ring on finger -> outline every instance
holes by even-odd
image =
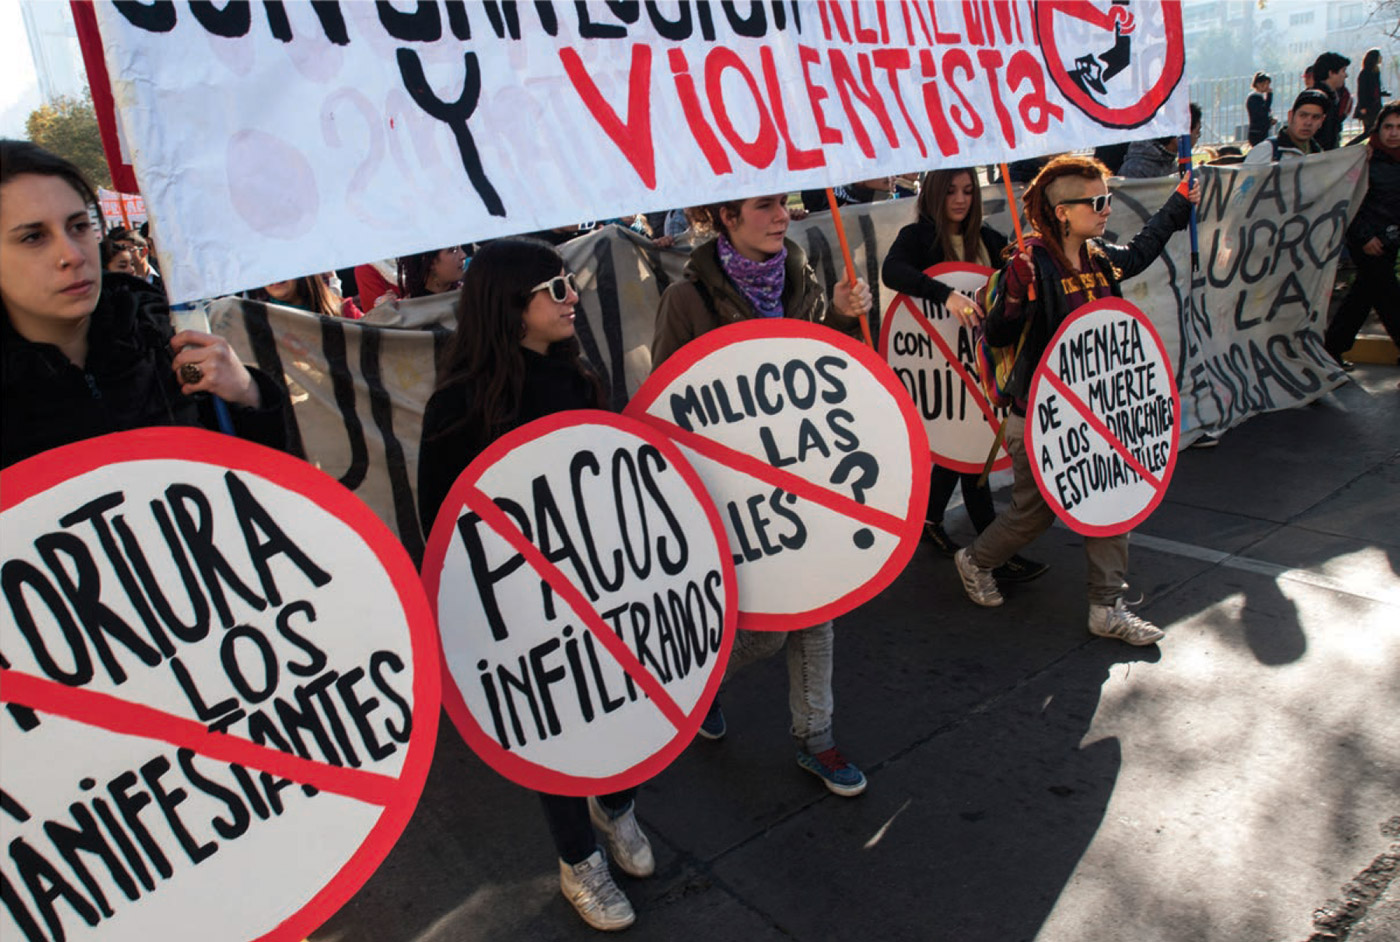
[[[204,374],[202,368],[198,365],[194,363],[186,363],[181,366],[179,370],[179,379],[186,385],[195,385],[202,381]]]

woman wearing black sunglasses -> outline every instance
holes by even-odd
[[[438,386],[425,408],[418,466],[419,514],[425,532],[429,531],[452,484],[469,463],[501,434],[535,419],[564,410],[605,407],[602,386],[581,360],[574,325],[577,292],[558,252],[546,243],[532,239],[499,239],[482,246],[464,275],[456,329],[440,364]],[[607,859],[599,849],[597,832],[602,832],[611,860],[632,877],[648,877],[655,870],[652,850],[634,815],[635,788],[591,799],[539,794],[560,861],[561,889],[583,919],[596,930],[616,930],[630,925],[635,917],[630,902],[613,881]]]
[[[984,320],[987,341],[998,346],[1014,346],[1028,329],[1013,381],[1014,403],[1005,425],[1005,444],[1012,457],[1014,480],[1011,506],[953,559],[970,600],[988,608],[1004,603],[992,572],[1050,527],[1055,516],[1036,485],[1024,445],[1026,400],[1032,373],[1062,322],[1080,306],[1107,296],[1121,297],[1120,282],[1142,272],[1160,255],[1171,235],[1187,226],[1192,205],[1200,202],[1199,182],[1187,192],[1185,181],[1127,245],[1106,244],[1102,238],[1111,209],[1107,167],[1092,158],[1062,155],[1046,164],[1022,196],[1031,232],[1025,251],[1012,256],[1006,267],[1006,304]],[[1164,632],[1126,608],[1123,601],[1128,553],[1128,535],[1085,537],[1090,633],[1139,645],[1154,644]]]

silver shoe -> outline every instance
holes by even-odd
[[[635,920],[635,913],[630,902],[614,881],[603,852],[598,849],[582,862],[572,865],[560,860],[560,881],[563,894],[587,924],[600,931],[616,931],[630,926]]]
[[[982,607],[996,607],[1002,605],[1004,601],[990,569],[979,567],[971,559],[969,549],[965,547],[957,551],[954,557],[955,565],[967,595],[972,602]]]
[[[1119,639],[1133,645],[1142,646],[1154,644],[1166,635],[1161,629],[1129,610],[1120,597],[1114,605],[1090,605],[1088,631],[1097,636]]]
[[[641,829],[635,814],[635,802],[630,803],[626,810],[616,816],[598,802],[597,798],[590,796],[587,800],[591,820],[595,828],[603,838],[609,855],[618,865],[622,871],[635,878],[650,877],[655,871],[654,855],[648,839]]]

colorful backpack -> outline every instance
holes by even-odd
[[[986,337],[983,325],[979,324],[972,334],[978,378],[983,393],[992,408],[1003,409],[1011,405],[1020,379],[1017,369],[1032,319],[1027,317],[1017,344],[999,347],[991,344]],[[1006,268],[995,272],[977,295],[978,302],[988,317],[1001,314],[1006,304]]]

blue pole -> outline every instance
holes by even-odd
[[[1192,144],[1190,134],[1180,136],[1178,143],[1178,167],[1180,176],[1185,177],[1188,183],[1188,188],[1194,184],[1194,172],[1192,158]],[[1191,250],[1191,266],[1193,273],[1199,270],[1199,260],[1197,218],[1197,208],[1193,205],[1190,213],[1189,230]]]

